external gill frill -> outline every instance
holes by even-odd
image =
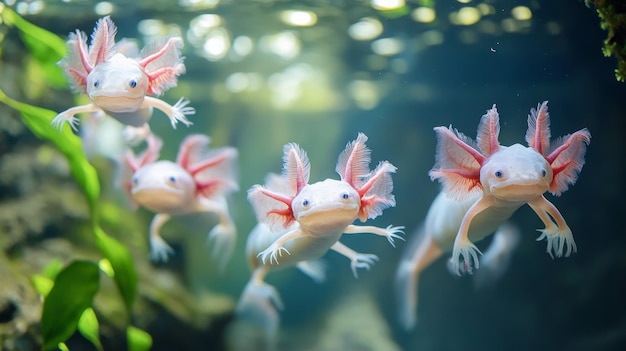
[[[89,64],[94,68],[97,64],[107,61],[113,54],[113,48],[115,44],[115,37],[117,30],[117,28],[108,15],[98,21],[91,36],[91,42],[88,53],[89,55]]]
[[[532,109],[528,117],[528,129],[526,133],[526,140],[529,146],[542,155],[551,166],[553,173],[553,179],[548,190],[555,195],[559,195],[568,189],[569,185],[574,184],[584,164],[584,156],[586,151],[586,147],[590,142],[591,135],[586,128],[578,131],[570,135],[558,138],[553,142],[550,141],[551,136],[549,115],[547,105],[547,100],[538,105],[537,109]]]
[[[499,115],[495,104],[488,110],[486,114],[482,116],[478,126],[476,142],[477,145],[482,154],[488,157],[492,155],[498,151],[500,147],[499,141],[498,141],[500,129],[499,120]]]
[[[525,138],[529,146],[545,157],[547,156],[549,151],[551,134],[550,129],[550,121],[547,106],[548,101],[538,104],[536,109],[532,108],[527,120],[528,127]]]
[[[210,139],[207,135],[193,134],[184,139],[181,145],[175,162],[188,172],[194,180],[196,184],[197,193],[208,198],[224,194],[229,192],[238,190],[236,166],[237,152],[236,148],[228,147],[219,148],[213,150],[209,149]]]
[[[387,161],[380,162],[374,171],[370,172],[369,166],[371,159],[371,150],[366,146],[367,136],[359,132],[357,138],[353,141],[349,142],[344,150],[339,156],[336,168],[336,172],[340,175],[341,180],[352,186],[359,194],[361,203],[358,216],[360,220],[364,222],[369,218],[374,218],[380,215],[385,208],[395,206],[395,198],[391,193],[393,189],[393,183],[391,177],[391,173],[395,173],[396,167]]]
[[[283,151],[283,170],[282,175],[289,185],[290,192],[293,192],[294,197],[301,191],[303,187],[307,185],[309,181],[310,171],[310,163],[306,152],[294,143],[285,144]]]
[[[437,142],[436,161],[434,167],[429,173],[431,179],[438,179],[443,183],[444,191],[450,197],[458,200],[462,200],[482,190],[482,185],[480,181],[480,169],[487,158],[498,151],[500,147],[498,139],[500,129],[499,122],[499,117],[495,104],[481,119],[479,123],[476,142],[451,127],[438,127],[434,128],[437,135]]]
[[[291,205],[294,196],[288,196],[271,190],[260,185],[254,185],[248,192],[248,199],[251,203],[255,212],[258,221],[268,226],[272,232],[277,232],[282,231],[292,225],[295,221]]]
[[[395,198],[392,193],[393,189],[393,183],[391,174],[396,172],[397,168],[387,161],[382,161],[371,174],[360,187],[356,189],[360,196],[361,200],[361,204],[358,216],[363,223],[368,219],[372,219],[382,214],[384,209],[395,206]]]
[[[151,134],[146,138],[147,147],[144,151],[137,156],[129,149],[124,153],[123,157],[122,164],[124,164],[132,170],[132,172],[136,172],[140,168],[150,163],[154,162],[158,160],[163,143],[161,139],[153,134]]]
[[[187,170],[194,180],[199,193],[208,198],[221,195],[225,195],[233,191],[239,190],[237,179],[236,164],[237,150],[230,147],[226,147],[220,149],[214,150],[213,156],[199,162],[191,165]]]
[[[76,33],[70,33],[67,43],[67,55],[57,64],[64,69],[63,70],[72,91],[76,93],[86,93],[86,85],[87,77],[93,68],[87,58],[86,39],[85,34],[77,30]]]
[[[108,16],[98,20],[91,36],[91,45],[87,49],[87,41],[86,34],[78,29],[75,33],[70,33],[67,43],[67,56],[62,59],[59,63],[68,78],[72,91],[86,93],[86,81],[88,75],[96,65],[107,60],[114,54],[115,36],[117,29]]]
[[[291,204],[293,200],[302,189],[308,184],[310,173],[310,163],[306,152],[294,143],[289,143],[284,146],[283,153],[283,172],[281,176],[269,175],[266,181],[266,186],[256,185],[251,188],[248,193],[248,199],[252,204],[259,222],[266,224],[274,232],[281,231],[293,224],[295,220]]]
[[[180,54],[180,49],[183,45],[183,40],[179,37],[173,37],[165,41],[161,40],[151,45],[148,49],[142,50],[142,58],[137,62],[144,70],[150,81],[147,93],[153,95],[159,95],[168,89],[177,85],[177,77],[185,72],[185,67],[183,63],[183,58]]]
[[[196,181],[196,193],[206,198],[211,198],[222,194],[229,189],[237,189],[238,185],[235,181],[228,179],[211,179],[204,181]]]
[[[181,144],[177,155],[176,162],[178,164],[185,169],[189,168],[191,164],[195,163],[201,160],[203,151],[208,148],[210,143],[210,139],[208,136],[200,134],[193,134],[186,137]]]
[[[575,183],[580,172],[585,162],[584,157],[586,150],[586,146],[589,145],[591,137],[590,132],[585,128],[574,133],[557,139],[551,146],[551,152],[546,158],[553,170],[554,177],[549,189],[550,192],[557,196],[567,190],[569,186]]]
[[[451,127],[438,127],[434,128],[437,135],[436,162],[433,168],[429,173],[431,180],[437,179],[442,183],[444,192],[450,197],[458,200],[462,200],[482,190],[482,186],[480,182],[480,169],[486,157],[476,149],[475,141],[454,129]]]
[[[129,149],[122,155],[118,161],[118,165],[115,184],[124,190],[130,198],[132,185],[132,178],[135,172],[146,165],[157,161],[160,155],[160,150],[163,144],[162,140],[151,133],[146,140],[147,144],[147,149],[137,156]]]
[[[355,189],[361,186],[365,177],[367,177],[370,172],[369,166],[371,159],[371,151],[367,148],[365,144],[368,138],[365,134],[359,133],[356,140],[349,142],[343,152],[339,156],[336,168],[336,172],[340,175],[342,181],[344,181],[351,185]]]

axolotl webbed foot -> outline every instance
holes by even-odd
[[[572,234],[571,230],[567,228],[563,231],[547,229],[541,229],[537,230],[542,234],[535,240],[540,241],[546,238],[547,242],[547,246],[546,251],[552,258],[557,257],[561,257],[563,256],[568,257],[573,252],[577,252],[577,247]],[[563,253],[565,247],[567,247],[564,255],[564,251]]]
[[[379,260],[378,256],[373,254],[369,254],[357,253],[351,260],[351,267],[354,277],[358,279],[357,269],[362,268],[368,270],[370,269],[370,265],[374,264],[375,262]]]
[[[236,230],[234,226],[221,224],[217,224],[208,234],[208,243],[211,248],[211,254],[214,259],[219,262],[219,269],[223,270],[231,257],[235,246],[236,238]]]
[[[194,124],[186,118],[187,115],[194,115],[196,111],[193,107],[187,106],[190,102],[190,101],[183,98],[180,98],[175,105],[172,106],[172,110],[171,123],[175,130],[177,122],[181,122],[187,126]]]
[[[456,241],[454,244],[452,255],[449,262],[449,268],[459,276],[465,273],[468,274],[472,274],[474,268],[478,270],[479,264],[478,255],[482,255],[479,249],[469,240],[465,240],[463,241]]]
[[[137,127],[129,125],[124,126],[122,133],[122,138],[126,144],[132,146],[136,146],[146,139],[150,135],[151,131],[149,126],[146,122],[143,126]]]
[[[67,122],[74,131],[78,131],[78,129],[79,119],[73,115],[68,115],[65,111],[60,113],[52,119],[51,123],[52,127],[61,131],[64,123]]]
[[[150,238],[150,257],[152,261],[156,263],[159,262],[167,262],[170,255],[174,255],[174,250],[159,236],[155,236]]]
[[[266,264],[269,259],[269,264],[276,263],[274,264],[279,264],[278,257],[282,257],[282,251],[287,252],[285,253],[290,254],[288,250],[281,246],[275,245],[277,244],[272,244],[266,249],[258,254],[257,257],[260,257],[262,264]]]
[[[385,228],[386,233],[385,235],[389,243],[395,248],[395,244],[394,239],[399,239],[404,241],[405,240],[403,236],[400,236],[405,234],[403,230],[406,228],[403,226],[395,226],[389,225],[389,226]]]

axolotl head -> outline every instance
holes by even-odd
[[[480,169],[480,180],[485,192],[489,193],[499,200],[508,201],[515,201],[526,202],[540,196],[548,190],[553,178],[553,171],[550,165],[543,156],[532,148],[523,146],[518,143],[508,147],[500,146],[500,150],[489,157]]]
[[[135,172],[132,178],[131,194],[134,200],[143,206],[155,212],[173,214],[187,212],[190,207],[194,206],[196,187],[195,183],[190,174],[176,163],[169,161],[159,161],[146,165]]]
[[[304,228],[313,232],[323,232],[338,231],[342,230],[349,225],[357,218],[361,202],[358,192],[346,182],[332,179],[326,179],[326,180],[305,186],[292,201],[292,210],[295,218],[300,224]]]
[[[134,60],[118,53],[106,61],[96,65],[87,77],[86,88],[88,96],[92,100],[94,104],[105,110],[113,112],[134,112],[141,108],[149,83],[149,79],[144,72],[143,68]]]

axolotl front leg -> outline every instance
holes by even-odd
[[[466,213],[461,223],[454,242],[452,255],[450,263],[452,271],[456,272],[460,276],[461,272],[468,273],[472,273],[472,267],[479,268],[479,262],[478,255],[482,254],[478,248],[468,238],[470,225],[474,217],[487,208],[494,206],[494,199],[490,196],[483,196],[471,206]],[[460,260],[463,259],[463,267],[460,266]]]
[[[382,228],[374,226],[365,226],[349,225],[342,233],[346,234],[369,233],[377,235],[386,237],[389,243],[394,247],[395,247],[394,239],[398,239],[405,240],[400,234],[404,234],[403,230],[405,226],[393,226],[391,225],[386,228]]]
[[[373,254],[365,254],[354,251],[340,242],[337,242],[330,248],[351,260],[351,268],[355,278],[358,278],[357,269],[360,268],[369,269],[370,265],[377,261],[378,257]],[[386,228],[381,228],[374,226],[366,226],[348,225],[342,233],[347,234],[370,233],[386,237],[390,244],[395,247],[394,239],[399,239],[404,240],[404,238],[398,234],[404,234],[403,230],[404,226],[389,226]]]
[[[330,248],[334,251],[348,258],[351,262],[351,267],[354,277],[358,279],[357,269],[361,268],[369,270],[370,266],[371,265],[378,261],[378,256],[374,254],[368,254],[360,253],[346,246],[338,241]]]
[[[288,254],[290,254],[288,250],[284,246],[288,241],[296,238],[305,236],[305,233],[298,227],[287,232],[274,241],[270,246],[258,254],[257,257],[260,257],[262,263],[265,264],[268,259],[270,264],[273,262],[278,264],[278,257],[282,257],[282,251],[284,251]]]
[[[157,262],[164,262],[168,260],[168,256],[174,253],[174,251],[165,241],[160,234],[160,228],[172,217],[168,214],[164,213],[160,213],[155,215],[150,225],[150,256],[152,261]]]
[[[167,115],[170,120],[172,126],[175,130],[177,122],[181,122],[187,126],[191,125],[193,123],[188,120],[186,116],[195,114],[195,110],[193,107],[187,106],[190,102],[184,98],[180,98],[177,103],[173,106],[160,99],[150,96],[146,96],[140,108],[147,108],[152,107],[160,110]]]
[[[224,269],[233,253],[235,246],[237,233],[235,225],[230,215],[227,202],[223,196],[218,198],[200,202],[201,203],[198,211],[215,213],[218,217],[218,224],[209,232],[208,237],[209,244],[211,247],[211,253],[219,262],[220,270]]]
[[[91,103],[86,105],[76,106],[68,109],[60,113],[52,119],[51,123],[52,127],[62,131],[63,123],[68,122],[73,131],[77,131],[77,126],[79,122],[78,118],[74,116],[81,113],[87,113],[99,111],[103,110],[95,104]]]
[[[547,241],[547,248],[546,252],[552,257],[559,257],[563,256],[563,250],[566,245],[567,247],[564,257],[568,257],[572,252],[576,252],[577,248],[571,230],[556,207],[543,196],[527,203],[543,222],[546,228],[538,230],[542,234],[536,239],[539,241],[545,238]],[[552,219],[557,223],[555,224]]]

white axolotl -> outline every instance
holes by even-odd
[[[525,204],[529,205],[545,225],[538,240],[547,239],[547,253],[555,257],[568,256],[577,249],[570,229],[556,207],[542,195],[547,191],[558,196],[574,184],[584,164],[584,155],[591,136],[586,128],[550,142],[550,124],[546,101],[530,112],[526,137],[529,148],[518,144],[507,147],[499,144],[499,118],[495,105],[480,120],[476,141],[449,127],[436,127],[437,141],[436,164],[430,172],[431,179],[438,179],[443,185],[443,190],[433,201],[419,234],[415,237],[397,271],[397,284],[401,323],[408,329],[414,325],[417,305],[417,286],[420,273],[431,263],[445,252],[453,251],[448,266],[454,273],[469,272],[479,267],[478,256],[480,252],[472,242],[481,240],[495,231],[499,232],[494,243],[501,255],[515,246],[515,235],[510,234],[510,227],[502,226],[518,208]],[[493,264],[502,263],[496,259]]]
[[[77,129],[78,120],[75,115],[81,113],[88,113],[102,110],[125,125],[143,129],[135,133],[138,138],[145,138],[149,133],[148,121],[151,117],[153,108],[159,109],[168,116],[173,128],[179,121],[189,126],[191,122],[185,116],[194,114],[196,110],[187,106],[188,101],[182,98],[173,106],[160,99],[146,95],[158,95],[177,84],[177,77],[186,70],[179,50],[183,43],[181,37],[173,37],[155,44],[148,49],[144,49],[139,58],[127,57],[125,53],[136,51],[136,45],[128,41],[115,42],[116,27],[108,16],[98,20],[91,38],[91,45],[87,48],[86,34],[78,30],[74,33],[70,33],[67,44],[68,54],[59,63],[67,77],[73,91],[86,94],[93,103],[73,107],[58,114],[52,121],[53,126],[60,129],[66,121],[73,129]]]
[[[387,161],[380,162],[372,172],[369,168],[370,151],[366,146],[367,136],[359,132],[357,139],[349,143],[339,157],[336,169],[342,180],[328,179],[309,185],[310,164],[306,152],[293,142],[284,146],[284,163],[282,176],[269,174],[265,186],[255,185],[248,191],[248,198],[253,206],[259,223],[248,238],[246,254],[253,271],[251,279],[243,292],[237,309],[240,314],[252,309],[260,312],[262,323],[270,336],[276,331],[278,319],[272,304],[280,308],[282,304],[274,288],[263,282],[269,270],[295,265],[318,282],[324,278],[323,266],[315,261],[331,249],[350,259],[352,271],[356,278],[358,268],[368,269],[377,259],[376,255],[359,253],[342,244],[339,240],[343,234],[370,233],[386,237],[390,244],[395,246],[394,240],[401,237],[403,227],[391,226],[384,228],[373,226],[359,226],[351,224],[358,218],[362,221],[379,216],[385,208],[396,206],[391,175],[397,168]]]
[[[124,155],[118,176],[118,184],[127,190],[135,203],[157,213],[152,221],[150,228],[150,246],[151,258],[155,261],[166,261],[173,250],[162,238],[159,232],[162,226],[174,215],[198,212],[208,212],[217,214],[220,222],[210,231],[208,236],[213,255],[219,259],[221,269],[228,261],[233,251],[236,239],[236,229],[229,213],[227,197],[231,192],[238,190],[236,165],[237,149],[230,147],[224,147],[212,150],[208,149],[209,139],[206,135],[194,134],[189,136],[182,142],[175,162],[163,160],[158,161],[162,141],[152,133],[147,138],[148,148],[137,157],[130,150]]]

